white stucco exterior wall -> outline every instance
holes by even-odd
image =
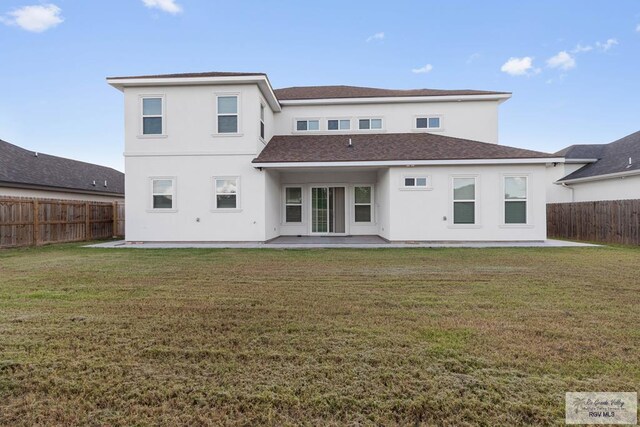
[[[351,119],[351,131],[342,131],[342,133],[354,133],[367,132],[358,130],[358,118],[383,118],[383,130],[370,131],[376,133],[386,132],[391,133],[425,132],[425,129],[415,130],[415,119],[419,116],[440,116],[442,129],[438,130],[429,130],[429,132],[455,137],[475,140],[492,143],[498,143],[498,111],[499,101],[472,101],[450,102],[398,103],[374,104],[337,105],[283,106],[282,112],[277,114],[277,119],[275,125],[275,133],[279,135],[295,134],[334,133],[340,132],[327,130],[327,119]],[[320,119],[320,130],[316,132],[312,131],[299,132],[295,130],[295,119]]]
[[[613,178],[594,181],[570,184],[569,188],[573,189],[573,201],[578,202],[587,201],[610,200],[640,199],[640,174],[632,176]]]

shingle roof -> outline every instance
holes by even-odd
[[[202,72],[200,73],[179,73],[167,74],[145,75],[128,76],[114,77],[109,77],[106,79],[134,79],[157,78],[182,78],[215,77],[232,77],[255,76],[266,76],[266,73],[256,72],[257,73],[247,72]]]
[[[365,87],[349,86],[308,86],[304,87],[292,87],[277,89],[273,90],[279,100],[297,100],[320,99],[343,98],[395,97],[437,96],[491,95],[504,94],[511,94],[507,92],[498,92],[474,90],[452,90],[422,89],[400,90]]]
[[[42,186],[60,189],[79,190],[102,194],[124,194],[124,174],[114,169],[93,164],[40,153],[36,157],[35,153],[4,141],[0,139],[0,186],[4,183]],[[107,186],[103,186],[106,180]],[[96,186],[92,185],[95,180]]]
[[[551,154],[494,144],[427,133],[386,133],[384,134],[318,135],[296,135],[274,136],[253,163],[310,162],[382,161],[405,160],[450,160],[473,159],[542,158],[556,157]],[[350,138],[352,142],[352,147],[347,146]]]
[[[559,182],[583,178],[588,178],[622,172],[640,171],[640,131],[634,133],[608,144],[582,145],[573,145],[557,153],[564,153],[567,158],[597,158],[598,161],[588,164],[583,167],[559,180]],[[629,158],[633,161],[629,167]]]

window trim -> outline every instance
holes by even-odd
[[[282,187],[282,205],[283,207],[281,223],[284,225],[299,226],[305,224],[305,189],[304,185],[300,184],[287,184]],[[295,206],[301,206],[301,220],[298,222],[288,222],[286,215],[286,209],[288,205]],[[301,192],[301,204],[291,204],[287,203],[286,193],[288,188],[300,188]]]
[[[259,106],[259,125],[258,134],[261,141],[265,142],[266,140],[266,122],[265,124],[266,116],[266,107],[265,103],[261,100]]]
[[[166,103],[165,94],[140,94],[139,97],[139,128],[137,138],[144,139],[165,138],[167,137],[166,130]],[[144,134],[144,117],[160,117],[162,120],[162,130],[160,134]],[[160,116],[156,115],[144,115],[144,99],[156,99],[161,98],[161,103],[162,113]]]
[[[385,131],[385,121],[383,116],[365,116],[361,117],[357,117],[356,119],[357,125],[357,131],[362,132],[381,132]],[[381,120],[381,127],[378,129],[372,129],[371,126],[371,120],[377,120],[377,119]],[[363,120],[369,120],[369,128],[365,129],[361,129],[360,126],[360,121]]]
[[[479,182],[480,180],[478,175],[452,175],[450,181],[450,194],[451,202],[450,207],[451,211],[449,228],[481,228],[481,224],[478,206],[479,206]],[[474,223],[465,224],[463,223],[455,223],[455,208],[454,206],[456,202],[474,202]],[[474,199],[455,200],[454,194],[455,190],[455,179],[474,179]]]
[[[375,224],[375,208],[374,210],[375,202],[375,184],[353,184],[352,189],[352,208],[353,212],[352,214],[353,222],[352,220],[353,225],[358,226],[365,226]],[[356,203],[356,187],[371,187],[371,197],[369,203]],[[359,205],[370,206],[370,221],[356,221],[355,207]]]
[[[242,119],[241,96],[240,92],[214,92],[214,112],[215,110],[214,119],[214,128],[212,136],[217,137],[239,137],[243,136],[242,129]],[[220,133],[218,127],[218,120],[219,116],[233,116],[233,114],[220,114],[218,111],[218,97],[236,97],[237,101],[237,110],[236,114],[237,120],[237,127],[236,132],[226,132]]]
[[[211,182],[213,187],[212,190],[212,206],[211,211],[217,213],[234,213],[242,211],[241,204],[241,176],[213,176]],[[236,208],[219,208],[217,205],[217,197],[219,193],[217,193],[217,180],[236,180]],[[232,193],[220,193],[221,195],[230,194],[234,194]]]
[[[346,132],[350,132],[352,129],[352,119],[349,117],[330,117],[326,119],[326,127],[327,131],[333,133]],[[338,129],[329,129],[329,121],[338,121]],[[340,122],[342,121],[348,121],[349,123],[349,128],[345,129],[341,129],[340,126]]]
[[[296,133],[307,133],[322,132],[322,122],[321,118],[313,117],[303,117],[299,118],[294,118],[293,121],[293,132]],[[301,121],[305,121],[307,122],[307,130],[298,130],[297,127],[297,123]],[[310,121],[318,121],[318,129],[316,130],[310,130],[308,129],[309,127],[308,122]]]
[[[405,191],[428,191],[433,189],[432,183],[432,179],[431,175],[427,174],[408,174],[401,176],[400,190]],[[426,178],[426,186],[416,186],[418,185],[411,186],[407,186],[405,180],[409,178],[417,179],[420,178]]]
[[[149,176],[148,179],[149,192],[147,212],[152,213],[174,213],[178,211],[177,204],[177,176]],[[153,183],[157,180],[172,180],[172,208],[154,208],[153,199],[155,194],[153,190]]]
[[[502,195],[501,199],[502,203],[502,219],[500,227],[509,228],[531,228],[532,226],[530,207],[530,174],[502,174],[502,180],[501,191]],[[526,192],[525,199],[506,199],[506,178],[525,178],[526,182]],[[525,207],[526,223],[506,223],[506,204],[508,201],[515,202],[513,201],[525,202]]]

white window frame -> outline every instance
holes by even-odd
[[[154,213],[170,213],[177,212],[177,177],[173,176],[153,176],[148,178],[148,186],[149,190],[148,207],[147,212]],[[172,208],[154,208],[154,194],[155,196],[153,185],[155,180],[168,180],[172,181]]]
[[[264,143],[266,139],[266,126],[265,122],[266,110],[265,102],[264,104],[261,100],[259,109],[260,107],[259,115],[260,113],[259,123],[259,127],[258,131],[259,137]]]
[[[312,117],[308,118],[295,118],[293,121],[293,129],[294,133],[306,133],[321,132],[322,130],[322,120],[319,118]],[[309,121],[317,121],[318,123],[318,129],[316,130],[309,130]],[[307,122],[307,130],[298,130],[297,127],[297,123],[299,122]]]
[[[166,100],[164,94],[146,94],[142,95],[139,95],[139,127],[138,138],[146,138],[150,139],[157,138],[166,138]],[[160,117],[162,121],[162,129],[161,134],[144,134],[144,117]],[[161,99],[161,104],[162,114],[158,116],[159,115],[144,115],[144,99],[157,99]]]
[[[230,212],[228,213],[240,212],[242,211],[241,204],[241,178],[238,176],[213,176],[211,182],[213,186],[213,190],[212,193],[213,197],[212,202],[212,212],[221,213]],[[217,195],[230,195],[234,193],[217,193],[217,180],[236,180],[236,208],[219,208],[217,205]]]
[[[431,175],[425,174],[410,174],[401,176],[400,190],[417,191],[433,190],[432,183],[432,179]],[[426,186],[418,186],[416,180],[423,177],[426,181]],[[414,186],[406,186],[406,179],[414,179]]]
[[[352,196],[353,204],[352,202],[353,209],[352,216],[354,225],[370,225],[375,223],[374,210],[375,202],[374,204],[375,196],[375,186],[372,184],[353,184]],[[371,196],[370,203],[356,203],[356,187],[371,187]],[[356,216],[355,207],[360,205],[365,206],[370,206],[370,221],[367,222],[363,221],[356,221]]]
[[[242,121],[241,94],[238,92],[216,92],[214,95],[214,106],[215,114],[214,127],[214,131],[212,136],[217,137],[239,137],[244,135],[241,131],[242,127]],[[218,97],[236,97],[237,101],[237,110],[236,114],[237,118],[237,128],[235,133],[227,132],[220,133],[218,127],[218,120],[219,116],[231,116],[234,114],[220,114],[218,111]]]
[[[380,132],[385,130],[385,121],[383,117],[379,116],[373,116],[369,117],[360,117],[356,118],[356,122],[357,126],[356,130],[360,132]],[[378,129],[379,128],[373,129],[371,127],[371,120],[381,120],[381,127]],[[368,120],[369,122],[369,128],[365,129],[361,129],[360,126],[360,121],[362,120]]]
[[[283,201],[282,224],[287,225],[292,225],[294,226],[299,225],[303,225],[305,222],[305,189],[304,185],[300,184],[288,184],[283,187],[282,193]],[[301,206],[301,220],[298,222],[287,222],[286,211],[287,206]],[[301,204],[293,204],[287,203],[287,198],[286,193],[288,188],[301,188]]]
[[[442,131],[444,130],[443,121],[443,116],[438,114],[422,114],[414,116],[413,127],[413,131],[420,132],[429,132]],[[438,118],[440,126],[438,127],[434,127],[418,128],[417,123],[418,119],[427,119],[427,123],[431,118]]]
[[[332,118],[327,118],[326,123],[326,127],[328,132],[347,132],[351,131],[352,122],[351,118],[347,118],[343,117],[342,118],[338,118],[330,117]],[[338,129],[329,129],[329,121],[338,121]],[[345,121],[349,122],[349,127],[346,129],[341,129],[340,126],[340,122],[343,122],[341,121]]]
[[[530,174],[502,174],[502,184],[501,188],[502,194],[502,218],[501,227],[512,228],[528,228],[532,226],[530,207]],[[506,178],[524,178],[526,181],[526,190],[525,199],[506,199]],[[526,223],[506,223],[506,202],[520,202],[525,201],[525,207]]]
[[[450,223],[449,227],[456,228],[479,228],[481,227],[479,211],[479,177],[476,175],[452,175],[450,182],[450,194],[451,202],[450,207],[451,211],[450,218]],[[456,202],[474,202],[474,223],[470,224],[459,223],[455,223],[455,210],[454,206]],[[454,194],[455,190],[455,179],[474,179],[474,199],[455,200]]]

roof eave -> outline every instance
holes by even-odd
[[[281,112],[281,106],[266,75],[253,75],[251,76],[238,76],[196,77],[161,77],[125,78],[115,77],[106,79],[108,84],[121,91],[128,87],[179,86],[208,85],[257,84],[273,111]]]
[[[392,103],[413,103],[436,102],[451,102],[474,101],[495,101],[504,102],[513,96],[509,93],[499,93],[497,94],[465,95],[409,96],[395,97],[366,97],[344,98],[325,98],[301,99],[279,100],[280,104],[284,106],[291,105],[324,105],[357,104]]]
[[[84,189],[64,187],[54,186],[39,184],[24,183],[7,181],[0,181],[0,187],[1,187],[36,190],[48,191],[63,192],[78,194],[84,194],[114,197],[124,197],[124,192],[101,191],[88,189]]]
[[[622,178],[629,176],[640,175],[640,169],[635,169],[637,170],[618,172],[614,173],[597,175],[579,178],[569,179],[561,179],[554,182],[554,184],[560,185],[565,184],[575,184],[593,181],[597,181],[609,179]]]
[[[256,168],[305,168],[338,167],[366,167],[377,166],[381,167],[402,166],[426,166],[449,165],[490,165],[513,164],[543,164],[558,163],[562,161],[562,158],[552,157],[550,158],[513,158],[479,159],[453,159],[431,160],[395,160],[373,161],[331,161],[309,162],[262,162],[254,160],[251,164]]]

